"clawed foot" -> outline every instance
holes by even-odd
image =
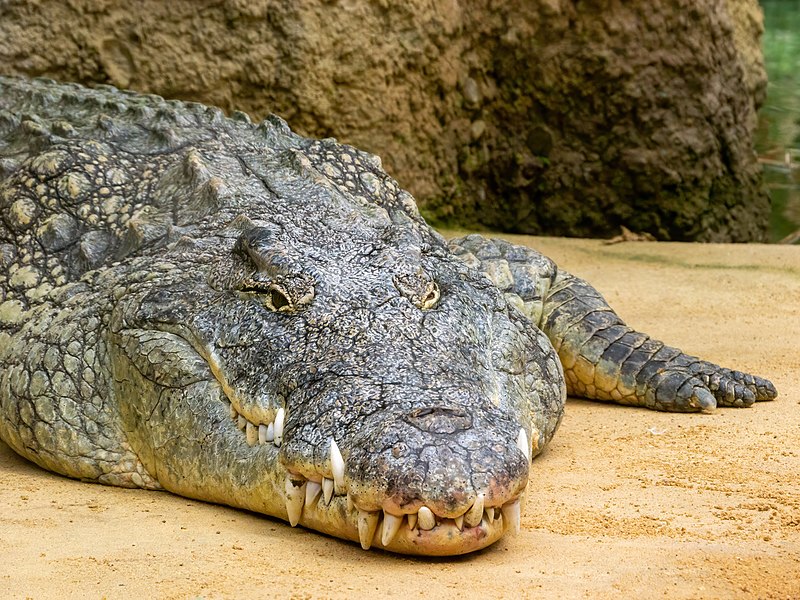
[[[702,361],[692,367],[693,371],[711,393],[716,402],[716,406],[725,407],[749,407],[755,402],[772,400],[777,397],[777,391],[774,385],[769,380],[749,374],[720,367],[711,363]]]
[[[659,410],[687,412],[698,411],[711,412],[718,407],[748,407],[756,402],[773,400],[778,395],[775,386],[768,380],[745,373],[720,367],[712,363],[696,360],[692,363],[681,365],[672,364],[664,367],[648,382],[644,393],[646,405]]]

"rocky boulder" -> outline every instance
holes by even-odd
[[[757,42],[762,28],[757,0],[655,0],[645,3],[608,0],[410,0],[403,2],[224,0],[212,2],[142,0],[135,5],[117,0],[8,0],[0,4],[0,61],[4,72],[46,76],[85,83],[99,82],[245,110],[258,118],[271,111],[283,115],[298,132],[319,137],[333,136],[381,155],[388,170],[417,197],[424,213],[436,223],[559,235],[606,236],[619,232],[620,224],[667,240],[746,241],[763,239],[769,211],[752,145],[757,104],[763,97],[766,82]]]

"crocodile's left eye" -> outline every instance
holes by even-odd
[[[420,300],[420,308],[425,309],[429,309],[434,307],[437,303],[440,297],[440,288],[436,282],[431,282],[431,284],[426,291],[428,293]]]
[[[393,279],[394,284],[398,291],[415,306],[422,310],[428,310],[434,308],[438,302],[440,297],[440,289],[437,283],[424,272],[420,269],[417,273],[396,275]]]

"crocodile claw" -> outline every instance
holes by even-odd
[[[689,404],[695,407],[702,412],[713,412],[717,407],[717,401],[713,394],[707,389],[703,387],[695,389],[693,397]]]

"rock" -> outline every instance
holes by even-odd
[[[477,141],[482,136],[486,129],[486,123],[482,120],[478,119],[471,124],[470,129],[471,135],[473,140]]]
[[[462,92],[468,105],[472,107],[477,107],[481,104],[482,98],[480,90],[476,81],[472,77],[467,77],[462,87]]]
[[[7,72],[110,84],[249,111],[255,119],[275,111],[303,134],[335,137],[381,155],[388,170],[419,199],[424,214],[440,224],[475,225],[520,232],[609,237],[623,226],[667,240],[744,241],[764,239],[769,208],[752,145],[756,108],[764,97],[766,81],[759,46],[762,18],[757,0],[657,0],[647,3],[547,0],[472,3],[468,8],[457,0],[357,3],[345,11],[338,2],[310,3],[225,0],[197,11],[196,2],[144,0],[134,15],[121,0],[59,2],[14,0],[0,4],[0,61]]]

